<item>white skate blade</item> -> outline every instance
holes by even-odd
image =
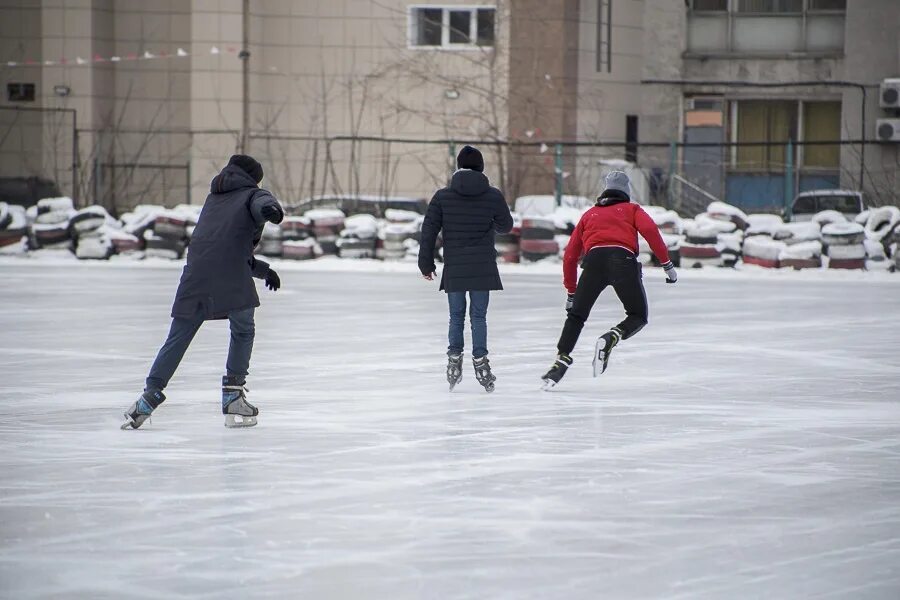
[[[257,425],[257,417],[253,416],[247,416],[231,414],[225,414],[225,426],[229,428],[236,428],[251,427]]]
[[[554,388],[559,384],[551,379],[544,379],[541,387],[541,391],[548,391]]]
[[[602,339],[603,338],[598,338],[595,344],[595,349],[593,357],[593,377],[595,378],[603,373],[603,360],[600,359],[600,352],[602,348],[605,344]]]

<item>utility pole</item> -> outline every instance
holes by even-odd
[[[242,37],[242,47],[238,56],[242,63],[242,123],[239,153],[244,154],[248,153],[249,133],[249,61],[250,53],[248,48],[249,42],[249,0],[243,0]]]

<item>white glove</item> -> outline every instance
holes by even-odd
[[[666,275],[666,283],[675,283],[677,280],[677,273],[673,264],[670,260],[662,265]]]

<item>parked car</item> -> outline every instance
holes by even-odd
[[[37,177],[0,177],[0,202],[5,202],[9,204],[22,206],[27,208],[36,204],[40,199],[59,197],[63,195],[55,181]]]
[[[833,210],[843,214],[850,220],[857,215],[865,210],[865,206],[862,192],[848,190],[832,189],[830,190],[815,190],[800,193],[795,197],[789,210],[785,210],[785,220],[794,221],[810,221],[814,215],[826,210]]]

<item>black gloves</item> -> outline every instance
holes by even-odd
[[[274,292],[278,290],[281,286],[281,282],[278,275],[274,270],[270,268],[264,279],[266,287]]]
[[[574,293],[568,293],[565,305],[566,311],[572,310],[571,309],[573,305],[575,296],[575,294]]]
[[[267,204],[261,207],[260,211],[262,215],[266,220],[275,224],[279,224],[283,219],[283,214],[277,207]]]

